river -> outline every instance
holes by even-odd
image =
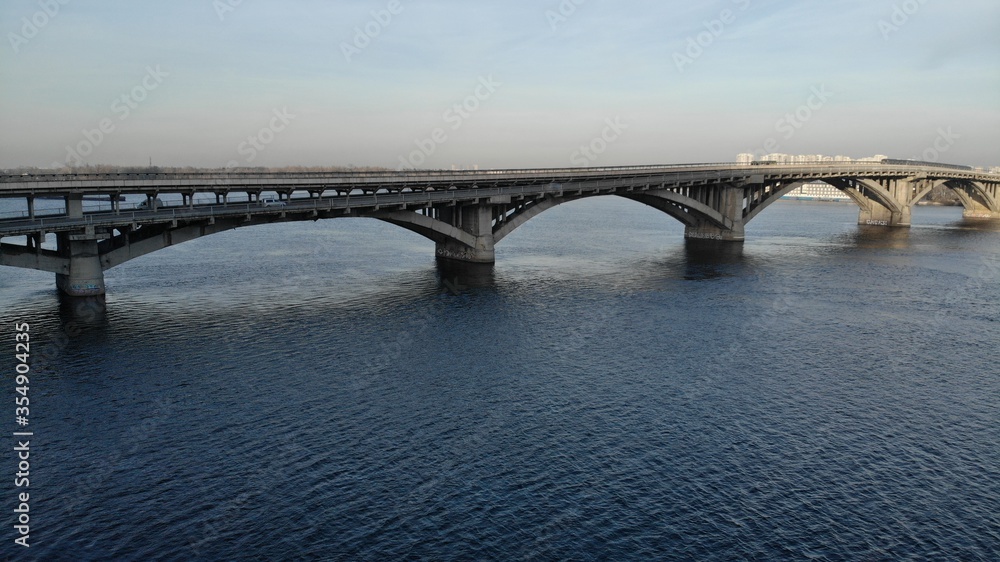
[[[4,371],[13,374],[15,322],[29,322],[34,362],[30,387],[30,489],[15,489],[15,438],[7,439],[0,504],[7,507],[0,555],[36,560],[470,560],[999,559],[1000,551],[1000,230],[996,223],[965,223],[958,208],[915,208],[912,229],[864,229],[852,205],[781,202],[751,222],[742,251],[717,254],[684,245],[682,225],[662,213],[625,200],[605,197],[562,205],[530,221],[498,245],[496,268],[477,276],[437,271],[431,242],[399,228],[361,218],[243,228],[169,248],[107,271],[107,309],[59,301],[51,274],[0,267],[0,310]],[[30,549],[14,544],[16,493],[30,490]],[[15,383],[4,376],[9,431],[24,430],[14,424]]]

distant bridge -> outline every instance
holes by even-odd
[[[0,175],[0,199],[21,198],[27,210],[18,216],[0,217],[0,265],[55,272],[58,288],[73,297],[105,294],[104,270],[166,247],[231,229],[269,223],[348,217],[372,217],[403,227],[435,241],[438,258],[475,263],[494,263],[494,245],[535,216],[562,203],[592,196],[615,195],[649,205],[685,223],[686,238],[742,243],[746,224],[784,195],[806,183],[821,180],[845,192],[860,208],[859,224],[893,227],[909,227],[912,207],[935,187],[945,186],[959,195],[968,217],[1000,218],[1000,174],[911,163],[726,164],[515,170],[294,173],[150,173]],[[143,194],[147,199],[142,209],[123,208],[121,201],[126,194]],[[37,200],[55,198],[65,200],[57,212],[38,210]],[[86,210],[84,200],[106,200],[107,209]],[[56,233],[56,250],[43,249],[45,235]],[[179,196],[178,204],[162,205],[159,195]],[[232,194],[245,194],[238,203]],[[266,195],[276,194],[278,203]]]

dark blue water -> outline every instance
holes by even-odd
[[[493,274],[470,278],[436,270],[431,242],[375,221],[344,219],[237,230],[174,247],[109,270],[107,313],[58,303],[52,275],[0,267],[0,296],[5,374],[13,365],[13,321],[30,321],[37,363],[31,386],[31,548],[14,546],[13,437],[7,439],[0,504],[7,506],[0,554],[35,560],[468,560],[472,559],[679,560],[996,560],[1000,554],[1000,227],[963,224],[958,209],[917,208],[910,231],[859,230],[852,205],[781,203],[752,222],[742,254],[712,255],[685,246],[680,225],[657,211],[611,197],[568,204],[539,216],[500,244]],[[4,427],[14,432],[13,382],[7,374],[2,395],[10,410]]]

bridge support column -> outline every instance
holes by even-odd
[[[83,217],[83,198],[82,194],[76,193],[70,195],[65,198],[67,212],[67,216],[71,218],[79,218]]]
[[[745,238],[745,231],[743,217],[743,210],[744,188],[735,186],[720,186],[721,191],[718,196],[717,209],[723,217],[726,225],[721,225],[715,222],[700,218],[695,225],[687,225],[685,231],[685,238],[691,240],[703,240],[733,242],[743,242]]]
[[[436,243],[436,256],[440,259],[471,263],[490,264],[495,263],[495,243],[492,226],[492,207],[488,205],[469,205],[442,209],[442,220],[475,236],[475,246],[469,246],[455,240],[447,240]]]
[[[963,217],[969,219],[995,219],[1000,218],[1000,211],[994,211],[981,203],[970,198],[964,198],[963,203],[964,206]]]
[[[864,198],[860,210],[858,223],[861,225],[874,226],[901,227],[911,227],[912,203],[916,203],[911,201],[914,190],[914,180],[896,179],[878,181],[867,181],[868,190],[877,190],[886,195],[890,198],[890,203],[895,203],[892,208],[870,196]]]
[[[105,283],[98,245],[98,240],[96,236],[60,234],[58,238],[59,251],[69,259],[69,274],[56,274],[56,284],[59,290],[67,295],[77,297],[99,296],[105,294]]]
[[[907,227],[911,226],[911,219],[912,209],[907,205],[903,205],[901,211],[896,212],[881,205],[873,201],[870,201],[868,207],[862,207],[860,211],[858,223],[861,225],[895,227]]]

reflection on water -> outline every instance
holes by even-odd
[[[445,290],[453,294],[457,295],[468,289],[475,289],[490,288],[495,286],[495,266],[491,264],[484,264],[466,263],[448,259],[440,258],[436,260],[440,286]]]
[[[958,221],[952,224],[952,228],[968,232],[1000,232],[1000,219],[982,219],[963,217],[961,221]]]
[[[684,245],[685,271],[685,279],[693,280],[704,279],[715,279],[732,273],[734,266],[744,263],[744,243],[734,242],[686,239]]]
[[[958,228],[989,232],[1000,232],[1000,219],[996,218],[981,218],[963,217],[963,219],[954,225]]]
[[[851,247],[870,249],[904,249],[910,245],[911,229],[902,227],[898,228],[863,225],[859,225],[854,233],[848,233],[840,237],[840,242]]]
[[[714,263],[738,263],[743,259],[744,251],[744,243],[740,242],[715,241],[710,240],[686,239],[684,245],[685,254],[689,263],[693,264]]]
[[[107,309],[106,296],[88,297],[70,297],[58,291],[59,314],[62,324],[66,325],[71,324],[81,328],[99,328],[105,326],[107,322]]]

